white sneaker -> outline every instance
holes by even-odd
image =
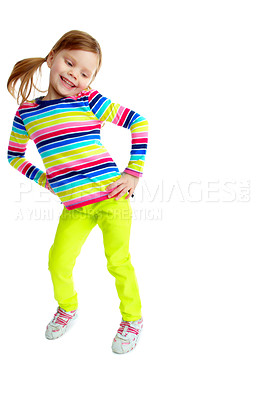
[[[61,336],[65,333],[69,326],[72,325],[73,321],[77,318],[77,310],[72,311],[68,312],[64,310],[60,307],[58,307],[56,313],[55,313],[53,318],[47,326],[46,328],[45,337],[50,340],[59,338]]]
[[[143,326],[143,318],[136,321],[124,321],[122,318],[122,321],[115,337],[112,343],[112,350],[114,353],[123,354],[128,352],[134,349],[138,342]]]

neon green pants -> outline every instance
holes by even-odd
[[[130,199],[125,200],[126,194],[118,200],[112,198],[95,203],[73,210],[68,210],[64,207],[63,211],[60,218],[54,241],[49,253],[49,270],[51,274],[54,290],[54,297],[60,307],[67,311],[71,311],[78,308],[78,304],[77,293],[74,288],[73,278],[72,274],[76,259],[80,253],[82,246],[92,229],[98,224],[103,234],[103,242],[107,264],[107,269],[115,278],[115,284],[120,302],[120,311],[125,321],[133,321],[141,318],[141,304],[138,285],[134,269],[131,263],[131,259],[129,251],[129,243],[132,218],[132,211]]]

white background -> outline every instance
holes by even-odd
[[[133,399],[226,400],[248,399],[265,400],[265,344],[266,340],[265,307],[265,194],[265,50],[266,36],[264,2],[260,1],[114,1],[59,1],[7,3],[2,11],[1,36],[1,220],[1,363],[3,367],[1,389],[4,399],[90,399],[118,398]],[[79,317],[71,330],[63,337],[52,342],[44,338],[45,328],[56,310],[48,264],[48,253],[53,241],[62,206],[57,198],[20,174],[7,163],[6,153],[14,115],[18,106],[6,89],[6,83],[15,62],[28,57],[45,57],[58,39],[71,28],[87,31],[99,41],[103,54],[103,66],[92,86],[111,99],[140,113],[149,120],[149,144],[144,172],[131,202],[134,214],[131,238],[131,255],[138,279],[143,307],[144,330],[137,348],[127,355],[119,356],[112,353],[111,343],[120,322],[119,304],[113,278],[107,271],[100,228],[95,227],[84,246],[75,266],[75,282],[79,297]],[[127,130],[106,124],[102,133],[103,141],[122,169],[129,162],[130,136]],[[42,161],[32,141],[26,154],[28,160],[43,168]],[[49,69],[44,64],[42,88],[47,87]]]

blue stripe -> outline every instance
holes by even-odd
[[[53,143],[51,143],[45,146],[39,147],[39,153],[41,154],[44,152],[49,150],[62,148],[62,149],[66,146],[70,146],[75,143],[78,145],[74,146],[70,147],[71,148],[78,148],[78,147],[82,148],[85,146],[89,146],[96,145],[101,146],[99,139],[92,139],[94,138],[89,139],[81,137],[82,138],[77,138],[65,140],[57,141]],[[82,146],[77,144],[81,142]]]
[[[59,142],[61,142],[66,139],[76,138],[83,137],[83,136],[89,140],[93,139],[97,140],[98,138],[99,142],[101,138],[100,135],[100,130],[98,129],[94,129],[96,130],[80,132],[76,132],[72,134],[64,134],[60,136],[53,137],[53,138],[46,139],[42,141],[37,144],[36,145],[38,149],[42,149],[43,146],[54,143]]]
[[[101,98],[105,99],[107,98],[104,98],[99,92],[90,102],[89,100],[89,105],[92,111],[94,112],[94,110],[93,110],[95,105]],[[95,106],[95,111],[97,111],[102,103],[103,103],[104,100],[103,99],[100,103],[99,101],[99,106],[98,103],[96,108]]]
[[[145,156],[146,152],[145,150],[144,150],[131,150],[130,154],[144,154]]]
[[[25,156],[25,152],[14,152],[9,150],[8,152],[8,156],[14,158],[18,157],[20,158],[24,158]]]
[[[142,143],[144,144],[134,144],[132,145],[132,149],[136,149],[147,148],[147,143]]]
[[[129,126],[129,124],[131,120],[135,113],[135,112],[131,110],[126,119],[124,122],[123,127],[128,128]],[[138,113],[137,115],[139,115]],[[133,119],[134,121],[134,118]]]
[[[85,147],[91,145],[91,143],[88,139],[87,141],[83,141],[83,145],[81,147],[80,143],[67,145],[62,144],[60,147],[60,145],[55,148],[52,149],[47,151],[39,151],[43,159],[44,158],[54,155],[59,154],[61,154],[62,157],[65,155],[62,153],[67,152],[73,150],[80,149],[84,151],[85,153]],[[73,153],[70,157],[74,157]]]
[[[58,108],[54,108],[54,106],[47,107],[46,106],[45,111],[42,109],[38,109],[30,112],[27,116],[25,114],[24,119],[25,123],[29,123],[36,120],[36,115],[40,118],[46,118],[50,116],[58,115],[62,114],[64,116],[65,113],[68,113],[80,111],[82,115],[83,113],[84,115],[84,111],[86,112],[90,111],[88,105],[87,107],[82,103],[78,102],[78,104],[70,104],[72,105],[64,104],[58,104]],[[83,109],[86,108],[85,110]]]
[[[27,177],[31,179],[33,178],[31,178],[31,174],[34,170],[36,168],[32,165],[27,171],[25,175]]]
[[[93,139],[89,140],[85,140],[84,138],[77,138],[73,139],[65,140],[64,141],[57,143],[57,142],[43,147],[39,149],[39,153],[41,154],[45,152],[46,151],[54,149],[59,149],[61,148],[63,150],[65,146],[70,146],[69,150],[70,149],[78,148],[82,149],[85,146],[100,145],[97,141]],[[71,146],[71,144],[76,143],[80,143],[78,142],[82,142],[82,146]]]
[[[36,174],[37,176],[38,170],[39,169],[35,169],[32,174],[32,178],[34,181]]]
[[[99,176],[97,175],[93,176],[91,175],[87,177],[81,178],[80,177],[78,181],[73,181],[70,183],[61,185],[60,187],[59,182],[56,186],[54,192],[59,193],[63,191],[75,188],[88,183],[95,182],[96,182],[109,179],[118,176],[119,173],[120,176],[120,172],[118,170],[114,170],[113,172],[107,173]],[[51,183],[51,186],[54,190],[54,184],[52,185]],[[118,174],[117,173],[115,174],[114,172],[118,172]],[[81,181],[86,181],[82,183]],[[50,178],[49,181],[50,183]]]
[[[67,180],[72,177],[86,175],[94,176],[95,174],[94,172],[98,171],[102,169],[106,169],[111,171],[116,170],[118,169],[115,163],[113,162],[107,162],[107,163],[99,165],[100,166],[95,166],[87,168],[77,171],[71,171],[67,173],[62,176],[60,176],[49,179],[49,182],[54,183],[64,180],[64,181]]]
[[[146,119],[138,114],[135,115],[137,116],[134,116],[133,120],[129,127],[130,128],[136,123],[143,122],[141,121],[146,121]]]
[[[26,132],[26,129],[23,123],[16,122],[14,121],[13,125],[13,129],[14,131],[18,130],[16,131],[21,131],[21,130],[25,132]],[[17,129],[14,129],[15,128]]]
[[[144,156],[142,156],[138,155],[140,156],[132,155],[131,154],[130,161],[143,160],[144,162],[145,158],[145,154]]]

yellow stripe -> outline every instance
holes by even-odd
[[[27,126],[27,131],[31,133],[31,134],[40,129],[42,129],[55,126],[55,130],[56,129],[56,125],[64,124],[68,122],[69,122],[73,123],[81,121],[81,122],[88,121],[88,119],[98,121],[94,114],[90,113],[72,112],[71,112],[67,114],[69,115],[61,114],[57,114],[53,116],[48,116],[28,123]]]
[[[95,193],[101,191],[105,191],[107,186],[112,183],[116,180],[120,178],[120,174],[114,181],[114,178],[110,179],[106,179],[102,181],[89,183],[89,184],[79,186],[75,188],[70,189],[63,191],[58,194],[61,200],[63,198],[64,201],[72,200],[76,198],[80,198],[81,195],[86,195]]]
[[[105,150],[103,153],[102,146],[92,145],[91,146],[87,146],[82,148],[76,149],[74,152],[73,149],[69,151],[57,154],[47,157],[43,158],[43,161],[46,168],[49,168],[53,166],[57,166],[61,164],[78,160],[82,161],[85,158],[90,157],[96,155],[100,155],[105,153]]]

